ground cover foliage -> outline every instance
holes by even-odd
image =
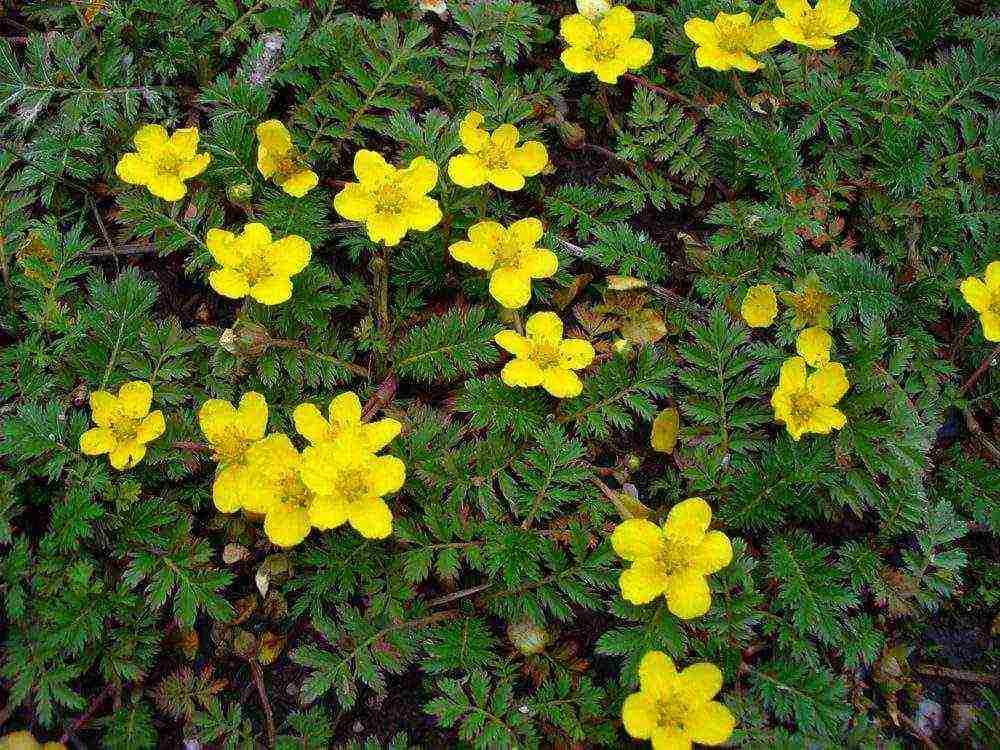
[[[862,0],[851,7],[860,22],[826,51],[785,43],[760,54],[756,73],[699,68],[683,24],[721,12],[780,16],[773,3],[637,0],[635,35],[652,43],[653,61],[607,85],[563,66],[559,19],[577,11],[572,2],[440,2],[433,12],[410,0],[107,0],[31,1],[0,4],[0,623],[0,727],[86,748],[180,747],[185,740],[223,748],[625,747],[621,703],[638,689],[638,664],[648,650],[720,666],[736,747],[821,748],[996,747],[1000,723],[1000,556],[998,352],[958,287],[999,258],[1000,58],[996,6],[963,0]],[[292,410],[355,390],[368,418],[396,418],[403,430],[385,450],[407,466],[403,489],[385,499],[394,515],[390,537],[370,540],[346,524],[280,549],[251,515],[219,513],[212,500],[214,465],[196,416],[205,400],[263,393],[270,408],[269,428],[297,438]],[[482,218],[510,222],[538,217],[559,270],[533,282],[525,315],[549,309],[596,352],[570,399],[505,384],[496,333],[522,324],[490,296],[487,276],[448,252]],[[664,521],[671,506],[697,495],[732,542],[733,561],[710,577],[711,610],[682,621],[661,598],[639,606],[623,599],[611,533],[627,517]],[[419,156],[437,164],[441,222],[386,249],[332,208],[361,148],[403,167]],[[829,294],[828,333],[849,381],[841,430],[792,438],[770,407],[783,361],[795,354],[803,294]],[[221,297],[210,285],[209,229],[239,230],[252,221],[308,241],[313,255],[280,306]],[[458,128],[471,110],[545,145],[549,164],[516,192],[456,186],[446,165],[464,151]],[[89,393],[146,380],[166,425],[137,465],[123,472],[78,448],[91,423]],[[115,176],[138,128],[197,126],[210,163],[169,203]],[[257,170],[257,125],[281,120],[319,184],[299,198]],[[749,328],[740,311],[750,287],[768,283],[779,295],[773,325]]]

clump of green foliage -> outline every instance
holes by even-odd
[[[30,0],[0,6],[0,727],[112,749],[178,747],[187,739],[220,748],[622,747],[621,706],[647,650],[720,665],[740,747],[904,748],[926,743],[994,748],[1000,729],[996,687],[1000,594],[1000,355],[957,287],[1000,257],[1000,22],[978,4],[945,0],[862,0],[853,6],[861,22],[826,53],[785,45],[762,55],[760,72],[737,76],[697,68],[682,26],[690,17],[759,10],[745,2],[639,0],[631,4],[655,57],[640,75],[607,87],[563,68],[557,31],[572,2],[448,2],[446,15],[425,12],[415,0],[200,0]],[[250,389],[266,395],[275,428],[292,434],[291,409],[349,390],[405,426],[390,449],[408,467],[390,539],[368,540],[344,526],[282,551],[246,516],[218,514],[211,500],[213,462],[201,450],[196,410],[208,397],[233,400]],[[434,192],[445,221],[384,252],[330,205],[361,147],[402,165],[421,155],[444,167],[461,150],[457,126],[471,109],[547,144],[551,166],[517,193],[461,190],[443,178]],[[579,396],[557,402],[538,389],[510,389],[498,376],[504,355],[492,338],[513,320],[490,299],[483,276],[452,260],[447,248],[481,217],[542,219],[560,270],[534,286],[533,306],[558,311],[568,328],[598,349]],[[646,506],[656,517],[687,496],[705,497],[734,546],[733,563],[712,577],[712,608],[702,619],[679,621],[661,601],[640,607],[621,600],[609,535],[624,514]],[[794,293],[812,277],[831,295],[836,356],[850,375],[843,430],[792,441],[768,402],[796,334],[786,305],[771,329],[748,329],[738,311],[752,284]],[[255,221],[308,240],[314,255],[285,305],[235,304],[209,288],[206,231]],[[137,467],[122,473],[79,452],[89,392],[135,379],[151,382],[167,428]],[[115,165],[141,123],[198,127],[211,163],[181,202],[167,203],[116,178]],[[255,126],[271,117],[284,122],[321,181],[305,198],[290,197],[257,171]],[[679,441],[669,456],[650,448],[651,420],[666,406],[679,410]],[[923,697],[946,704],[946,726],[930,728],[914,717]]]

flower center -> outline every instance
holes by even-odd
[[[500,267],[519,267],[521,256],[523,252],[522,246],[514,240],[508,239],[500,242],[495,251],[496,264]]]
[[[246,451],[253,441],[247,438],[244,433],[232,425],[226,431],[214,445],[214,460],[220,463],[234,463],[242,461]]]
[[[991,296],[991,301],[988,310],[992,313],[996,315],[1000,315],[1000,290],[994,291]]]
[[[670,541],[658,555],[657,560],[665,575],[671,575],[685,568],[694,555],[694,546],[682,542]]]
[[[248,283],[252,285],[256,283],[262,278],[269,275],[269,268],[262,251],[255,251],[244,259],[239,269],[247,278]]]
[[[487,168],[493,170],[506,168],[509,163],[509,148],[491,143],[486,146],[481,154],[484,163]]]
[[[296,467],[290,467],[283,470],[280,474],[278,480],[280,495],[286,503],[305,508],[311,503],[314,495],[305,485],[302,481]]]
[[[665,698],[656,702],[657,725],[666,728],[671,728],[677,730],[683,730],[684,723],[684,719],[687,713],[687,707],[675,698]]]
[[[182,160],[168,149],[161,153],[156,162],[157,168],[160,173],[177,173]]]
[[[717,23],[717,28],[720,38],[719,47],[725,51],[730,53],[743,52],[749,47],[750,30],[749,25],[728,19],[720,19]]]
[[[548,342],[535,342],[533,346],[531,357],[542,370],[556,367],[560,364],[561,358],[561,354],[558,345]]]
[[[122,417],[115,420],[111,429],[114,435],[116,440],[119,444],[131,441],[135,438],[141,420],[136,418]]]
[[[359,468],[354,468],[341,473],[340,478],[340,492],[344,500],[348,503],[354,503],[362,501],[370,497],[366,472]]]
[[[618,52],[619,44],[616,40],[610,39],[601,35],[595,41],[592,45],[590,50],[595,59],[600,62],[611,60],[615,58]]]
[[[281,184],[302,171],[302,164],[297,152],[291,151],[275,160],[275,168],[274,179],[276,183]]]
[[[813,395],[808,390],[802,389],[793,393],[790,397],[790,416],[795,420],[799,422],[807,421],[815,411],[819,404]]]
[[[387,182],[382,186],[373,191],[373,196],[376,212],[384,214],[401,214],[404,210],[407,198],[407,194],[404,188],[394,181],[392,182]]]
[[[802,13],[800,21],[800,27],[805,38],[809,38],[819,36],[824,36],[826,27],[822,16],[817,9],[809,9]]]

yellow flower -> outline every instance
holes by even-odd
[[[516,222],[506,229],[496,221],[484,221],[471,226],[468,231],[469,240],[453,243],[448,249],[455,259],[487,272],[490,276],[489,289],[492,296],[506,308],[516,309],[524,306],[529,302],[531,294],[531,279],[551,277],[558,269],[558,260],[555,254],[549,250],[536,247],[544,232],[542,222],[535,218],[526,218]]]
[[[741,314],[746,323],[752,327],[767,327],[773,322],[777,314],[777,300],[773,289],[769,284],[751,286],[743,301],[741,308]]]
[[[816,273],[812,271],[799,286],[800,292],[783,292],[781,296],[782,300],[793,309],[793,325],[796,329],[811,326],[816,326],[827,329],[831,327],[831,321],[829,312],[833,305],[835,298],[824,290]]]
[[[124,154],[118,162],[116,168],[117,175],[127,183],[146,186],[152,194],[168,201],[177,201],[186,194],[185,181],[203,173],[212,158],[209,153],[197,153],[199,130],[195,127],[177,130],[170,137],[162,126],[153,124],[140,127],[133,140],[138,151]]]
[[[720,702],[712,700],[722,688],[723,675],[715,665],[707,662],[693,664],[678,672],[671,657],[659,651],[648,651],[639,664],[640,691],[627,696],[622,708],[622,719],[627,734],[638,739],[651,739],[653,750],[690,750],[692,743],[714,746],[726,742],[735,727],[735,719],[727,707]]]
[[[628,8],[620,5],[612,8],[594,20],[582,14],[574,14],[561,19],[560,34],[570,46],[561,53],[561,59],[567,70],[573,73],[594,72],[600,82],[612,84],[628,69],[636,70],[648,64],[652,60],[653,48],[647,40],[633,37],[635,26],[635,17]]]
[[[39,743],[29,731],[18,731],[6,735],[0,738],[0,750],[66,750],[64,744],[53,741],[43,743]]]
[[[576,3],[578,13],[588,18],[595,19],[607,12],[610,8],[610,4],[605,0],[577,0]]]
[[[97,427],[82,433],[79,443],[81,451],[86,455],[109,454],[109,461],[115,469],[122,470],[136,465],[146,454],[146,445],[164,433],[165,425],[163,414],[158,410],[150,412],[152,390],[149,382],[133,381],[121,385],[117,396],[104,390],[93,391],[90,395],[91,416]]]
[[[796,339],[796,348],[798,353],[810,367],[819,368],[828,364],[830,360],[830,352],[833,340],[829,333],[819,326],[813,326],[803,330]]]
[[[307,164],[293,144],[289,132],[279,120],[269,120],[258,125],[256,131],[259,142],[257,156],[257,166],[263,177],[271,179],[287,193],[295,197],[303,197],[318,184],[318,176]]]
[[[733,557],[729,538],[720,531],[707,531],[712,515],[711,508],[702,498],[694,497],[678,503],[670,511],[662,529],[648,520],[633,518],[618,525],[612,535],[611,544],[619,556],[632,562],[632,566],[621,574],[619,582],[623,598],[635,604],[646,604],[662,594],[666,597],[668,608],[677,618],[690,619],[704,614],[710,609],[711,597],[706,576],[727,566]]]
[[[835,406],[850,387],[843,365],[839,363],[829,363],[807,376],[806,363],[802,357],[791,357],[783,363],[780,374],[779,384],[772,396],[771,401],[777,421],[784,422],[792,438],[797,441],[805,433],[829,434],[833,429],[841,429],[846,423],[846,416]]]
[[[383,242],[388,246],[397,245],[409,230],[428,231],[440,222],[442,215],[437,201],[426,194],[437,185],[438,169],[436,164],[422,156],[414,158],[406,169],[398,169],[387,163],[381,155],[368,150],[359,150],[355,155],[353,168],[358,182],[349,183],[335,196],[334,205],[337,212],[346,219],[364,223],[371,242]]]
[[[552,395],[558,398],[570,398],[579,395],[582,390],[582,382],[574,371],[586,368],[592,361],[595,355],[593,345],[582,339],[563,339],[563,323],[554,312],[538,312],[528,318],[525,327],[526,337],[511,330],[500,331],[495,337],[496,344],[515,356],[504,367],[501,374],[502,379],[508,386],[533,387],[540,385]]]
[[[352,392],[344,392],[335,397],[329,405],[328,411],[329,419],[325,419],[318,408],[309,402],[297,406],[293,413],[293,419],[297,430],[310,444],[317,445],[334,442],[346,445],[356,445],[369,452],[375,453],[385,447],[400,433],[402,425],[396,419],[385,418],[370,424],[362,423],[362,407],[358,396]]]
[[[280,547],[290,547],[301,543],[311,531],[310,508],[321,498],[304,484],[301,477],[303,463],[302,456],[285,434],[274,433],[252,444],[246,451],[246,461],[262,483],[261,495],[265,500],[262,506],[250,507],[244,502],[244,509],[264,514],[264,531],[271,542]]]
[[[748,72],[756,71],[762,66],[752,55],[756,55],[780,43],[783,39],[776,31],[771,22],[766,20],[753,23],[748,13],[730,14],[719,12],[713,22],[698,18],[689,19],[684,26],[685,35],[697,45],[695,56],[697,65],[724,72],[733,68]]]
[[[199,425],[214,451],[214,459],[219,465],[213,485],[213,500],[219,511],[231,514],[243,507],[259,512],[267,503],[267,498],[262,495],[262,481],[247,463],[247,451],[257,441],[264,437],[268,415],[268,408],[265,398],[257,392],[247,392],[241,397],[238,409],[234,408],[230,402],[219,399],[210,399],[203,404],[198,413]]]
[[[310,519],[313,525],[321,529],[335,528],[347,522],[364,537],[371,539],[381,539],[390,535],[392,528],[392,513],[382,497],[399,490],[405,482],[405,464],[395,456],[376,456],[357,445],[324,443],[306,448],[303,453],[302,479],[308,487],[322,494],[310,508]]]
[[[520,134],[515,125],[503,124],[490,133],[481,127],[484,121],[483,115],[473,110],[462,121],[459,130],[460,139],[467,152],[451,158],[448,165],[448,173],[451,180],[460,186],[470,188],[489,183],[505,191],[517,191],[525,186],[525,177],[537,175],[549,163],[546,147],[538,141],[527,141],[519,146]]]
[[[987,266],[983,280],[976,277],[970,277],[964,280],[961,285],[961,291],[967,303],[980,315],[984,336],[988,341],[1000,341],[1000,261],[993,261]]]
[[[209,283],[215,291],[226,297],[238,299],[248,296],[264,304],[273,305],[287,301],[291,297],[292,287],[290,277],[302,271],[307,265],[311,256],[311,245],[300,236],[290,235],[274,242],[269,228],[260,223],[249,223],[240,235],[216,228],[209,230],[205,241],[213,257],[222,267],[209,273]]]
[[[784,39],[814,49],[826,49],[835,46],[835,36],[845,33],[857,27],[860,18],[850,11],[850,0],[819,0],[814,8],[806,0],[777,0],[777,6],[784,15],[772,21],[775,30]]]

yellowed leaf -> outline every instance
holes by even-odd
[[[655,310],[647,308],[630,314],[622,319],[620,329],[623,336],[633,343],[638,344],[654,343],[666,335],[667,329],[662,316]]]
[[[653,422],[650,439],[652,448],[659,452],[672,453],[677,443],[680,423],[679,418],[679,411],[673,407],[669,407],[662,410]]]
[[[614,290],[618,291],[645,288],[648,286],[646,281],[635,277],[625,276],[619,276],[614,275],[606,277],[608,288]]]

